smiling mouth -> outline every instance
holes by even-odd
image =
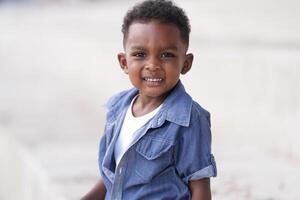
[[[160,82],[164,79],[160,78],[153,78],[145,77],[147,78],[143,78],[143,80],[150,82]]]
[[[161,78],[156,78],[144,77],[143,79],[146,83],[147,85],[152,86],[156,86],[160,85],[163,81],[165,79]]]

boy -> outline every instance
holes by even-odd
[[[100,142],[99,163],[102,179],[96,185],[82,200],[118,199],[131,200],[141,199],[146,200],[167,199],[174,200],[181,199],[206,200],[211,199],[210,178],[216,176],[216,167],[211,151],[210,115],[186,93],[179,78],[181,74],[185,74],[192,68],[193,54],[186,54],[188,49],[190,28],[189,21],[183,10],[179,8],[169,1],[159,0],[147,0],[135,6],[125,16],[122,28],[123,36],[123,42],[125,53],[118,54],[118,58],[121,68],[128,76],[134,88],[120,93],[112,97],[107,104],[108,110],[104,134]]]

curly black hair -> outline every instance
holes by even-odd
[[[184,43],[188,46],[189,42],[190,26],[189,20],[187,16],[183,10],[175,5],[172,1],[164,0],[147,0],[135,5],[133,8],[128,11],[123,20],[122,30],[123,36],[124,43],[127,37],[130,25],[135,22],[139,22],[146,23],[152,20],[157,20],[163,23],[170,24],[174,24],[179,29]]]

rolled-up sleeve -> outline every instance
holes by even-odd
[[[183,127],[182,129],[181,136],[176,145],[175,152],[175,161],[176,169],[183,181],[187,183],[191,180],[198,180],[204,178],[211,177],[215,177],[217,174],[216,164],[213,156],[211,152],[211,139],[210,120],[210,116],[208,112],[204,114],[196,111],[195,109],[192,113],[189,127]]]

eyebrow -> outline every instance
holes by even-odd
[[[145,48],[141,46],[136,46],[138,45],[135,46],[136,45],[131,46],[130,50],[131,49],[136,50],[145,50]]]
[[[170,46],[166,48],[162,48],[165,50],[173,50],[177,51],[179,49],[175,46]]]

